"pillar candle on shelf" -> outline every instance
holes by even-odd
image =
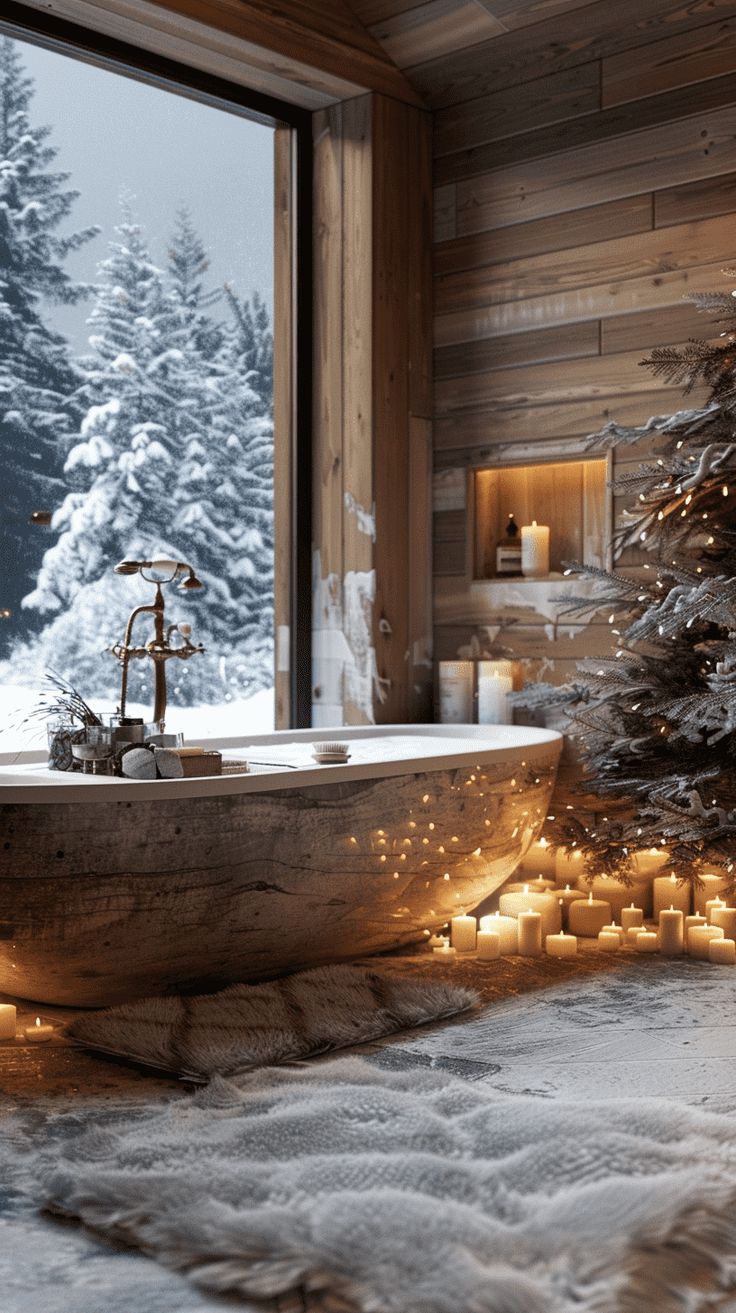
[[[690,883],[679,884],[676,877],[674,873],[667,876],[661,876],[654,879],[653,884],[653,911],[654,919],[658,921],[661,910],[673,907],[682,911],[684,916],[690,914],[691,892]]]
[[[502,955],[518,953],[518,925],[515,917],[502,915],[498,913],[482,917],[480,921],[480,930],[490,930],[499,934]]]
[[[550,934],[545,937],[545,950],[548,955],[563,958],[569,958],[577,955],[577,940],[576,936],[562,932],[558,934]]]
[[[717,907],[712,909],[710,917],[710,924],[723,928],[725,938],[736,939],[736,907],[724,906],[719,908]]]
[[[701,884],[693,886],[694,913],[705,914],[705,907],[707,901],[724,893],[729,881],[725,878],[713,873],[704,873],[699,877]]]
[[[638,952],[643,953],[654,953],[658,951],[658,937],[656,932],[645,930],[639,930],[636,936],[635,947]]]
[[[685,951],[689,951],[689,932],[694,927],[703,926],[707,924],[705,916],[701,914],[694,914],[685,917],[684,926],[684,943]]]
[[[557,848],[555,859],[555,873],[558,886],[567,884],[574,885],[585,875],[585,861],[582,853],[578,848]]]
[[[622,908],[621,913],[621,919],[622,929],[626,932],[633,927],[643,927],[643,909],[634,905],[633,901],[629,906]]]
[[[497,931],[490,929],[480,929],[477,934],[476,947],[477,945],[477,955],[479,960],[494,960],[499,958],[501,954],[501,939],[500,935]]]
[[[682,954],[684,950],[684,914],[681,910],[671,907],[667,909],[661,909],[659,919],[659,942],[660,952],[666,956],[677,956]]]
[[[440,722],[444,724],[463,723],[473,723],[473,663],[469,661],[439,661],[439,702]]]
[[[533,957],[540,956],[542,951],[542,917],[541,912],[530,910],[519,913],[518,919],[519,951],[520,956]]]
[[[706,900],[705,907],[705,914],[707,923],[712,924],[714,911],[724,909],[727,905],[724,899],[717,897]]]
[[[555,849],[542,837],[532,843],[522,859],[522,869],[536,875],[550,876],[554,881],[555,869]]]
[[[534,892],[528,889],[518,892],[501,894],[499,901],[499,910],[502,915],[518,917],[522,911],[531,910],[537,911],[542,915],[543,925],[543,934],[550,934],[559,932],[561,928],[561,910],[554,894],[550,892]]]
[[[591,893],[587,900],[580,899],[571,903],[568,911],[570,932],[580,936],[594,938],[598,935],[603,926],[611,921],[611,907],[609,903],[603,900],[594,900]]]
[[[511,709],[508,703],[508,695],[513,689],[513,681],[510,676],[502,675],[492,668],[496,663],[480,661],[478,665],[478,723],[483,724],[510,724],[512,719]]]
[[[713,963],[728,965],[736,964],[736,941],[730,938],[716,939],[711,939],[708,945],[708,954],[709,960]]]
[[[477,923],[475,917],[460,914],[451,919],[451,940],[452,946],[458,952],[474,952],[476,948]]]
[[[709,954],[709,944],[712,939],[720,939],[724,938],[722,927],[707,925],[691,926],[688,935],[688,952],[691,957],[702,960],[708,960]]]
[[[549,576],[549,526],[539,525],[535,519],[531,525],[522,525],[521,530],[521,544],[522,550],[521,565],[522,573],[525,577],[536,578]]]
[[[9,1004],[0,1004],[0,1040],[15,1039],[16,1034],[17,1016],[16,1006]]]

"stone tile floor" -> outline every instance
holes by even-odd
[[[461,958],[455,966],[439,966],[426,954],[385,958],[387,969],[409,975],[442,974],[478,990],[483,1003],[478,1011],[445,1023],[388,1038],[361,1050],[384,1066],[439,1066],[471,1081],[484,1081],[502,1092],[529,1092],[542,1097],[670,1096],[721,1111],[736,1111],[736,970],[683,959],[642,958],[628,952],[614,958],[589,948],[573,962],[511,958],[487,964]],[[228,1309],[250,1310],[244,1301],[211,1297],[141,1254],[103,1243],[90,1233],[40,1215],[30,1192],[19,1188],[0,1171],[0,1305],[3,1313],[222,1313]],[[60,1038],[42,1046],[0,1042],[0,1165],[3,1136],[52,1143],[71,1111],[104,1124],[120,1111],[156,1100],[189,1097],[188,1086],[77,1051]],[[43,1019],[65,1021],[71,1010],[42,1007]],[[307,1305],[283,1304],[278,1313],[297,1313]],[[35,1011],[25,1006],[19,1024],[31,1024]]]

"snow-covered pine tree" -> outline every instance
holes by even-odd
[[[98,230],[91,228],[62,237],[57,231],[71,211],[78,193],[66,187],[69,175],[51,169],[57,152],[49,143],[50,127],[32,127],[29,116],[33,94],[33,82],[25,73],[17,44],[8,37],[0,39],[0,455],[4,487],[1,548],[3,565],[0,604],[13,608],[13,625],[4,626],[3,641],[19,633],[21,599],[31,584],[42,555],[43,541],[29,521],[31,510],[55,507],[64,488],[60,480],[65,440],[78,418],[67,400],[76,383],[65,340],[45,323],[42,301],[77,302],[89,289],[73,282],[63,268],[66,256],[90,239]]]
[[[589,441],[589,447],[620,447],[656,438],[655,453],[617,487],[636,499],[617,537],[617,546],[642,546],[652,557],[638,578],[575,567],[600,579],[594,607],[607,613],[618,639],[612,657],[581,663],[582,683],[558,695],[566,703],[586,770],[581,790],[598,797],[602,814],[587,825],[575,819],[575,811],[559,810],[550,837],[559,842],[574,842],[595,859],[595,869],[626,876],[632,851],[665,843],[675,871],[682,879],[714,866],[736,881],[736,301],[736,290],[690,297],[699,309],[716,317],[713,339],[689,342],[685,348],[658,347],[643,363],[669,383],[682,383],[686,394],[703,383],[710,392],[704,405],[651,419],[641,428],[626,428],[613,423]],[[582,600],[573,609],[582,615],[592,604]]]

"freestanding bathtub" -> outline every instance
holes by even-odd
[[[40,752],[0,756],[0,991],[50,1003],[97,1006],[149,993],[210,988],[374,953],[422,939],[458,911],[472,909],[510,876],[544,821],[561,748],[561,736],[553,731],[501,726],[395,726],[288,732],[218,743],[228,757],[248,760],[250,774],[144,782],[49,772]],[[331,737],[351,744],[348,764],[319,766],[312,759],[312,744]]]

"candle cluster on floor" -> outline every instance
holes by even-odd
[[[36,1016],[34,1024],[19,1028],[17,1010],[15,1004],[5,1003],[0,1003],[0,1041],[19,1040],[26,1042],[36,1043],[49,1041],[56,1031],[52,1024],[43,1022],[40,1016]]]
[[[509,882],[500,892],[497,911],[479,918],[461,912],[450,920],[450,936],[433,936],[429,941],[438,960],[456,961],[458,956],[475,954],[480,961],[491,961],[507,955],[574,957],[581,939],[606,954],[625,951],[674,957],[687,953],[693,958],[721,965],[736,964],[736,906],[728,905],[722,895],[727,884],[721,877],[706,874],[701,888],[695,889],[694,909],[691,913],[692,891],[689,883],[680,883],[674,875],[654,875],[667,861],[667,853],[640,854],[642,879],[631,887],[603,875],[589,881],[571,852],[557,856],[554,879],[544,843],[533,844],[543,870],[533,879]],[[557,881],[573,873],[588,889],[575,888],[568,879],[562,888]],[[629,898],[628,905],[623,902],[624,890]]]

